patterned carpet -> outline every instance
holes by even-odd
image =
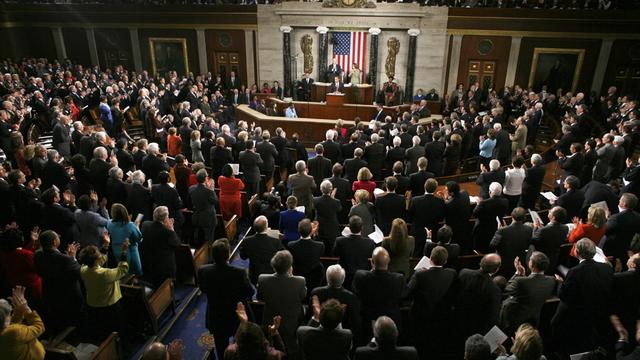
[[[213,347],[214,343],[213,337],[206,328],[205,321],[207,302],[206,295],[200,294],[188,306],[162,341],[165,344],[169,344],[175,339],[181,339],[184,345],[184,359],[197,360],[202,360]]]

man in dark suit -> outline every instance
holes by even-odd
[[[264,130],[262,134],[262,141],[256,145],[256,151],[261,157],[263,162],[261,168],[261,173],[265,175],[265,184],[273,178],[273,174],[275,166],[275,162],[278,157],[278,152],[275,147],[270,141],[270,134],[268,130]]]
[[[233,90],[234,89],[240,89],[241,85],[240,79],[237,77],[235,72],[231,70],[229,80],[227,84],[227,89]]]
[[[522,185],[522,192],[519,205],[526,209],[535,209],[535,205],[539,196],[546,171],[545,167],[542,164],[542,157],[538,154],[533,154],[531,158],[532,166],[526,170],[526,175]]]
[[[335,299],[330,299],[321,304],[317,296],[313,296],[312,301],[313,316],[307,326],[300,326],[297,330],[297,338],[304,359],[309,360],[323,360],[327,359],[344,360],[350,360],[349,356],[353,338],[352,331],[338,327],[342,320],[345,310],[339,301]]]
[[[243,259],[250,259],[250,265],[249,272],[252,283],[257,283],[259,275],[273,272],[273,270],[270,263],[271,259],[277,251],[284,249],[280,240],[275,238],[269,237],[266,233],[268,226],[268,219],[264,216],[258,216],[254,221],[253,227],[255,234],[244,239],[240,245],[240,257]]]
[[[583,219],[586,219],[588,208],[593,204],[603,201],[605,201],[610,213],[614,214],[619,212],[618,205],[619,200],[617,194],[610,185],[602,183],[593,179],[581,189],[584,195],[584,201],[581,213]]]
[[[549,265],[546,270],[548,275],[553,275],[557,267],[559,254],[560,250],[560,246],[566,242],[568,231],[568,227],[563,223],[569,221],[566,215],[566,211],[562,207],[556,206],[548,212],[549,223],[545,226],[539,223],[534,223],[534,229],[531,241],[537,251],[544,253],[548,258]]]
[[[307,165],[308,171],[308,175],[312,176],[317,186],[319,187],[323,180],[331,176],[332,163],[330,159],[324,157],[324,146],[321,144],[317,144],[315,147],[316,156],[308,160]],[[318,189],[316,189],[316,194],[318,193]]]
[[[631,335],[637,332],[637,311],[640,304],[640,254],[633,254],[626,263],[628,270],[621,272],[615,272],[613,280],[613,292],[616,300],[613,311],[625,328]],[[637,344],[637,342],[630,341],[632,345]]]
[[[512,146],[509,134],[506,130],[502,129],[502,125],[499,123],[495,123],[494,126],[495,133],[496,143],[494,150],[494,158],[501,162],[499,163],[505,165],[511,163],[511,150]]]
[[[47,153],[48,160],[43,168],[41,176],[42,184],[40,187],[43,190],[56,186],[59,190],[63,191],[67,189],[71,180],[71,178],[62,164],[60,155],[57,150],[49,149]],[[98,173],[102,173],[103,169],[102,166],[96,166],[98,165],[102,165],[102,162],[98,163],[92,161],[93,167],[93,172],[89,172],[92,179],[97,179]],[[106,196],[106,188],[102,190]],[[104,162],[104,164],[110,166],[109,163]],[[103,180],[99,185],[102,185]],[[107,173],[108,175],[108,168]]]
[[[411,186],[409,177],[403,175],[404,171],[404,164],[400,161],[396,161],[393,165],[392,171],[392,175],[397,181],[396,191],[401,195],[405,196],[408,191],[410,191]]]
[[[156,288],[162,284],[167,278],[175,278],[176,272],[175,250],[180,246],[180,241],[174,229],[174,222],[169,213],[169,209],[165,206],[159,206],[154,209],[153,216],[153,220],[145,221],[142,225],[141,231],[144,241],[141,246],[141,251],[144,277],[153,284]]]
[[[393,320],[389,317],[385,316],[380,316],[375,322],[373,326],[373,333],[375,342],[370,342],[367,346],[363,346],[356,349],[354,360],[383,360],[387,359],[404,360],[418,360],[418,355],[416,349],[410,346],[397,346],[398,330]]]
[[[571,174],[570,176],[566,177],[563,184],[566,191],[555,201],[554,205],[560,206],[566,210],[566,221],[570,221],[577,216],[581,216],[581,211],[585,200],[583,191],[579,189],[580,185],[580,181],[578,177]]]
[[[336,78],[341,76],[342,72],[341,66],[337,63],[337,59],[333,57],[332,62],[329,66],[328,66],[326,74],[326,81],[329,82]]]
[[[405,155],[405,148],[401,147],[401,139],[397,136],[393,138],[393,148],[388,149],[385,160],[386,164],[387,174],[389,174],[395,163],[399,162],[403,163]]]
[[[113,166],[110,162],[107,162],[108,156],[107,150],[103,147],[97,147],[94,151],[94,156],[89,165],[89,176],[96,192],[100,198],[106,196],[106,182],[108,178],[109,169]],[[52,160],[48,153],[49,161],[53,161]]]
[[[150,189],[145,187],[145,175],[140,169],[133,172],[131,179],[131,186],[128,187],[127,202],[127,208],[133,220],[136,219],[139,214],[142,214],[144,219],[152,219],[152,209],[153,201],[151,195]]]
[[[318,287],[311,292],[311,298],[317,297],[320,303],[323,303],[329,299],[335,299],[347,307],[343,318],[342,327],[350,330],[353,334],[355,345],[362,343],[368,340],[359,338],[359,332],[361,325],[360,300],[350,291],[344,288],[343,285],[345,278],[345,271],[340,265],[336,264],[328,267],[326,271],[326,286]]]
[[[154,206],[166,206],[169,211],[169,217],[173,219],[178,226],[179,224],[177,232],[182,232],[180,227],[184,222],[184,217],[182,213],[183,202],[175,188],[169,185],[170,177],[169,172],[163,171],[158,175],[159,184],[153,185],[151,189],[151,195]]]
[[[338,219],[339,223],[344,224],[348,222],[348,214],[352,205],[351,199],[353,198],[351,183],[346,179],[341,177],[343,170],[343,166],[337,162],[332,168],[333,177],[325,179],[330,181],[335,192],[333,196],[335,199],[339,200],[342,208],[338,215]],[[329,252],[332,250],[333,246],[330,247]]]
[[[492,277],[499,270],[501,263],[500,255],[494,254],[487,254],[482,258],[479,270],[462,269],[457,277],[459,282],[455,312],[458,323],[458,329],[461,338],[465,338],[472,334],[478,333],[484,334],[490,330],[493,326],[498,324],[501,301],[501,289],[493,282]]]
[[[340,76],[335,76],[332,81],[330,87],[330,93],[341,94],[345,93],[344,92],[344,84],[342,81]]]
[[[385,186],[386,192],[376,198],[375,208],[376,212],[376,223],[384,235],[389,234],[392,221],[396,218],[405,218],[406,208],[406,200],[405,196],[396,193],[397,181],[396,177],[390,176],[385,179]]]
[[[218,200],[214,190],[214,183],[213,179],[208,177],[207,169],[200,169],[196,174],[196,178],[197,184],[189,187],[189,194],[193,208],[193,213],[191,219],[192,224],[194,227],[194,239],[195,247],[198,248],[204,243],[210,243],[214,240],[215,229],[217,224],[217,220],[215,207]],[[202,237],[199,241],[199,234],[202,230]]]
[[[378,134],[372,134],[371,139],[371,144],[365,147],[363,157],[365,161],[367,161],[369,170],[372,172],[373,178],[375,180],[382,180],[382,169],[384,164],[385,154],[386,150],[384,145],[379,142],[379,138]]]
[[[457,277],[456,270],[444,267],[448,259],[448,253],[445,247],[437,246],[431,252],[430,259],[433,266],[427,269],[420,269],[414,273],[409,282],[407,296],[413,302],[410,312],[411,323],[410,328],[414,335],[414,342],[422,359],[441,356],[449,346],[453,346],[451,340],[454,336],[453,317],[453,308],[455,300]]]
[[[417,163],[420,158],[425,156],[425,148],[420,145],[421,141],[420,137],[416,135],[412,138],[412,142],[413,146],[405,150],[405,156],[406,174],[409,175],[414,173],[418,171]]]
[[[435,179],[428,179],[424,184],[425,194],[412,198],[409,206],[408,219],[412,224],[412,234],[415,239],[415,244],[414,255],[418,256],[423,253],[424,245],[426,241],[426,234],[425,227],[432,231],[437,231],[439,224],[445,217],[446,211],[444,200],[438,197],[434,194],[437,189],[438,184]]]
[[[543,252],[536,251],[532,253],[528,262],[528,267],[531,272],[529,276],[526,276],[525,269],[521,263],[520,258],[516,258],[513,265],[516,269],[515,273],[508,282],[505,289],[504,294],[505,299],[502,304],[500,319],[501,327],[508,334],[514,334],[518,327],[525,322],[537,327],[544,302],[554,295],[556,287],[556,281],[554,277],[545,275],[549,265],[549,259]]]
[[[160,155],[158,143],[150,143],[147,149],[148,155],[143,158],[141,170],[145,173],[147,179],[150,179],[153,183],[157,183],[159,180],[159,176],[160,172],[165,171],[169,171],[169,166],[166,160],[166,156]]]
[[[450,181],[446,183],[447,191],[447,196],[445,202],[446,213],[445,220],[446,224],[451,227],[453,234],[452,241],[462,246],[467,250],[471,251],[471,245],[468,238],[469,224],[469,220],[471,216],[471,207],[469,195],[465,190],[461,191],[458,183],[454,181]]]
[[[294,275],[304,276],[308,288],[314,288],[320,285],[324,272],[324,267],[320,261],[320,257],[324,255],[325,251],[325,246],[322,242],[311,239],[312,225],[310,219],[302,219],[298,225],[298,231],[300,234],[300,239],[289,242],[287,246],[293,257],[293,265]]]
[[[239,162],[240,168],[243,173],[242,177],[248,197],[250,197],[259,192],[260,180],[260,167],[263,163],[261,156],[256,152],[253,141],[250,140],[246,142],[246,150],[239,152]]]
[[[426,157],[422,157],[418,159],[417,166],[419,167],[417,172],[413,173],[409,176],[410,182],[410,186],[411,196],[414,197],[419,196],[424,194],[424,187],[427,180],[435,177],[435,174],[426,170],[428,166],[428,161]]]
[[[372,121],[377,122],[384,123],[385,121],[386,113],[385,113],[382,105],[381,104],[377,104],[376,107],[376,112],[372,120]]]
[[[318,238],[325,244],[325,256],[330,256],[333,254],[336,238],[339,234],[339,224],[338,217],[342,210],[341,201],[335,198],[332,194],[333,190],[333,186],[331,182],[326,180],[321,183],[320,188],[322,195],[314,198],[315,219],[318,223]]]
[[[400,305],[406,286],[405,278],[402,274],[388,271],[388,266],[390,261],[390,257],[386,249],[378,247],[373,250],[371,257],[371,270],[357,270],[354,276],[352,286],[354,294],[361,300],[362,307],[361,308],[363,323],[363,334],[368,334],[371,330],[369,324],[381,316],[388,316],[399,324],[401,320]],[[386,291],[379,291],[384,288]]]
[[[489,199],[483,200],[473,209],[473,216],[477,219],[472,232],[473,249],[483,253],[490,252],[490,242],[493,237],[498,226],[496,217],[502,222],[502,217],[506,216],[508,209],[508,200],[502,197],[502,186],[497,182],[491,184],[489,190]]]
[[[560,303],[551,322],[552,337],[558,340],[558,350],[566,355],[589,351],[607,343],[610,327],[609,320],[613,279],[613,271],[610,265],[596,262],[592,259],[596,253],[596,245],[589,239],[581,239],[576,243],[575,247],[580,263],[569,270],[559,290]]]
[[[349,287],[354,275],[357,270],[368,270],[369,266],[368,260],[371,255],[373,250],[376,246],[373,240],[365,236],[361,236],[362,224],[362,220],[359,216],[355,215],[350,217],[349,222],[349,229],[351,233],[349,236],[341,236],[336,238],[333,252],[334,256],[339,257],[339,264],[345,269],[346,275],[346,283]]]
[[[218,137],[216,140],[216,144],[209,151],[209,157],[211,166],[212,176],[213,179],[217,179],[222,174],[222,170],[224,167],[226,165],[234,162],[233,157],[231,150],[226,147],[226,143],[224,137]]]
[[[503,262],[499,274],[506,277],[514,273],[515,269],[513,263],[515,258],[525,259],[526,252],[531,242],[532,228],[524,223],[526,212],[525,208],[517,207],[511,212],[512,221],[509,226],[502,226],[497,229],[490,243],[490,247],[496,251],[500,256]]]
[[[333,162],[331,163],[342,162],[341,147],[339,143],[335,141],[336,133],[334,130],[331,129],[326,132],[325,136],[326,140],[322,143],[324,151],[324,156]]]
[[[60,119],[55,125],[53,129],[52,140],[52,147],[57,150],[63,158],[69,159],[71,155],[71,140],[70,131],[71,117],[63,115]]]
[[[299,92],[298,93],[301,98],[300,100],[307,101],[311,100],[311,94],[313,87],[314,79],[310,78],[309,74],[305,73],[302,80],[299,83],[298,88]]]
[[[60,245],[64,249],[73,242],[73,230],[75,226],[75,218],[73,210],[75,210],[75,198],[70,192],[66,192],[62,195],[59,191],[54,188],[50,188],[41,194],[40,199],[44,204],[43,213],[47,215],[42,218],[40,226],[40,230],[53,230],[59,235]]]
[[[44,304],[44,321],[48,330],[55,334],[69,326],[77,326],[82,319],[82,314],[84,310],[84,300],[81,283],[80,272],[80,265],[75,259],[76,252],[80,246],[72,243],[64,248],[65,254],[58,250],[60,243],[60,238],[57,233],[51,230],[46,230],[39,235],[38,241],[42,248],[34,254],[34,262],[36,271],[42,280],[42,295],[46,300]]]
[[[238,326],[238,319],[235,312],[236,304],[240,302],[246,303],[254,293],[245,270],[231,266],[228,262],[230,247],[227,239],[219,239],[214,242],[209,250],[214,264],[207,264],[201,267],[198,271],[199,286],[202,292],[207,295],[207,303],[206,326],[214,337],[217,356],[221,359],[229,342],[229,337],[233,336]]]
[[[443,158],[444,152],[446,145],[440,141],[441,135],[439,131],[435,131],[432,136],[433,141],[425,145],[425,151],[426,157],[429,161],[428,162],[427,171],[432,172],[436,176],[442,176]]]
[[[618,259],[624,264],[628,258],[628,252],[633,238],[640,230],[640,215],[635,211],[638,201],[637,197],[631,193],[625,193],[621,195],[618,206],[621,212],[611,215],[607,221],[606,228],[606,235],[600,245],[604,253],[608,256],[612,256],[616,259]]]
[[[344,162],[344,174],[345,178],[351,182],[357,181],[357,175],[360,169],[368,166],[367,161],[363,160],[362,157],[364,153],[363,149],[357,147],[354,151],[354,157],[350,159],[346,159]]]
[[[505,173],[500,167],[501,163],[496,159],[490,161],[488,170],[485,165],[481,163],[481,172],[476,180],[476,184],[480,185],[480,192],[479,196],[483,199],[487,199],[489,196],[489,187],[491,183],[496,182],[500,184],[500,185],[504,185],[505,179]]]

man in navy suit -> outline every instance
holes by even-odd
[[[635,211],[638,201],[637,197],[631,193],[623,193],[620,199],[618,206],[620,212],[609,217],[606,227],[606,236],[600,245],[607,256],[613,256],[624,264],[628,258],[628,251],[630,248],[631,242],[636,233],[640,232],[640,215]]]
[[[324,255],[325,250],[325,246],[322,242],[311,239],[312,225],[310,219],[302,219],[298,225],[298,231],[300,234],[300,239],[288,243],[288,248],[293,257],[293,263],[294,275],[304,276],[308,288],[312,289],[320,285],[324,272],[324,268],[319,258]]]
[[[425,228],[428,228],[432,232],[436,231],[439,227],[438,223],[444,219],[446,213],[446,209],[444,200],[434,195],[438,185],[437,181],[432,178],[426,181],[424,186],[425,194],[411,199],[408,216],[409,221],[412,222],[412,234],[415,239],[415,247],[414,254],[422,254],[426,239],[426,233]]]
[[[393,320],[386,316],[380,316],[373,325],[373,330],[375,341],[366,346],[357,348],[355,353],[354,360],[376,360],[380,359],[411,360],[417,360],[418,356],[416,348],[408,346],[397,346],[396,343],[398,335],[398,330]]]
[[[340,93],[340,94],[344,93],[344,84],[341,79],[340,76],[335,76],[334,79],[335,80],[331,83],[330,90],[331,93]]]
[[[388,176],[385,180],[386,193],[376,198],[376,222],[383,234],[389,234],[392,221],[396,218],[405,218],[406,208],[406,200],[405,196],[396,193],[396,189],[398,182],[396,178],[392,176]]]
[[[342,71],[341,66],[337,63],[337,59],[333,57],[332,62],[332,64],[330,64],[327,70],[326,77],[328,82],[336,77],[339,77],[342,73]]]

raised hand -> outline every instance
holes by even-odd
[[[236,313],[240,322],[242,323],[248,321],[248,317],[246,312],[244,304],[242,302],[238,302],[237,305],[236,309]]]
[[[80,246],[80,244],[76,242],[73,243],[68,245],[66,250],[66,254],[71,257],[75,258],[78,250],[79,250]]]
[[[319,320],[320,313],[321,307],[319,299],[317,295],[314,295],[312,298],[312,303],[313,317],[315,320]]]
[[[514,260],[514,266],[516,270],[516,274],[520,276],[523,276],[525,273],[525,269],[521,262],[520,261],[519,257],[516,257]]]
[[[282,317],[278,315],[273,317],[273,324],[269,326],[269,331],[272,336],[276,335],[278,333],[281,323],[281,321]]]

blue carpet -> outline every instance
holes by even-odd
[[[214,345],[213,337],[208,331],[205,324],[207,303],[206,295],[200,294],[188,306],[162,341],[166,345],[177,339],[183,340],[184,348],[184,359],[201,360]]]

